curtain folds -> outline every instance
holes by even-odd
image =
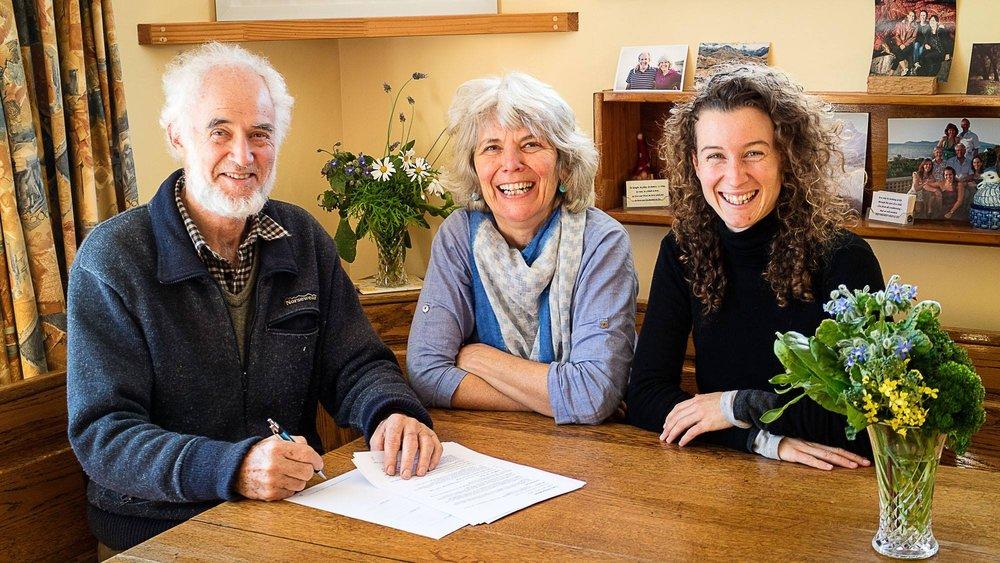
[[[0,0],[0,125],[4,133],[0,138],[0,311],[6,357],[0,357],[0,385],[66,367],[66,279],[79,243],[96,224],[138,203],[120,64],[115,36],[111,0]]]

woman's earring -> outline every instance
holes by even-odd
[[[469,196],[471,201],[478,201],[480,200],[480,196],[478,192],[474,192]]]
[[[561,193],[566,193],[567,190],[564,184],[560,183],[558,187],[558,191]]]

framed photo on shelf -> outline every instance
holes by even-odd
[[[688,45],[653,45],[626,47],[621,48],[614,84],[614,91],[640,90],[653,91],[680,91],[683,87]]]
[[[446,15],[498,14],[498,0],[380,0],[375,2],[360,0],[310,0],[306,2],[289,2],[285,0],[215,0],[216,8],[216,21],[276,20],[416,16]]]
[[[956,33],[957,12],[956,0],[875,0],[875,27],[870,76],[912,76],[937,77],[938,82],[947,82],[951,67]]]
[[[729,63],[752,63],[767,66],[771,43],[763,42],[761,43],[699,43],[695,73],[695,83],[696,87],[706,80],[716,66]]]
[[[966,117],[959,115],[954,117],[928,118],[896,118],[888,120],[888,148],[885,190],[901,193],[909,192],[916,195],[914,217],[918,219],[945,220],[967,223],[970,207],[983,173],[990,169],[996,170],[998,145],[1000,145],[1000,118]]]
[[[967,94],[995,96],[1000,96],[1000,43],[978,43],[973,45],[967,87]]]
[[[866,179],[866,163],[868,135],[869,113],[834,112],[834,118],[841,122],[842,127],[840,135],[841,139],[840,147],[844,155],[844,162],[845,174],[840,183],[839,192],[860,215],[863,210],[864,190]]]

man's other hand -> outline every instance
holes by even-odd
[[[394,475],[398,464],[400,468],[400,476],[404,479],[408,479],[413,475],[414,460],[417,459],[415,475],[422,476],[437,467],[444,449],[434,431],[416,419],[397,413],[389,416],[380,423],[373,434],[370,443],[371,451],[384,451],[383,469],[387,475]]]
[[[303,436],[293,436],[294,442],[287,442],[276,436],[271,436],[253,446],[246,455],[240,468],[236,488],[238,493],[247,498],[269,501],[284,499],[304,489],[305,485],[313,476],[315,471],[323,469],[323,461],[317,452],[307,444]]]

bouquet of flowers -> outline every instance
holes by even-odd
[[[808,396],[827,409],[847,416],[849,439],[868,427],[876,473],[880,506],[879,526],[871,545],[882,555],[908,559],[931,557],[940,548],[931,531],[931,512],[935,475],[944,442],[957,453],[965,453],[972,436],[985,422],[984,388],[965,350],[955,344],[939,324],[940,304],[931,300],[915,303],[917,287],[899,283],[899,276],[892,276],[885,290],[870,293],[869,288],[851,293],[842,284],[823,309],[834,317],[821,322],[812,338],[794,332],[778,333],[773,350],[787,371],[769,380],[783,393],[802,388],[802,393],[783,406],[762,414],[761,422],[774,421],[790,405]]]
[[[330,187],[319,195],[319,205],[328,211],[339,210],[341,220],[334,237],[340,256],[348,262],[355,261],[357,240],[367,235],[371,236],[379,251],[379,271],[375,283],[386,288],[407,283],[403,263],[406,249],[411,247],[407,226],[414,225],[430,228],[424,214],[445,217],[456,207],[451,195],[444,190],[439,180],[441,170],[434,165],[447,144],[447,137],[432,161],[431,155],[444,135],[443,129],[424,156],[418,156],[415,151],[416,140],[410,138],[415,109],[415,100],[407,95],[406,101],[410,109],[408,118],[405,112],[398,112],[398,139],[392,139],[397,106],[404,88],[412,81],[425,79],[427,74],[415,72],[395,94],[390,108],[384,153],[381,158],[341,150],[339,141],[334,146],[332,152],[320,149],[331,157],[321,170]],[[432,204],[427,198],[432,195],[441,197],[441,205]],[[383,91],[392,96],[392,86],[384,82]],[[354,220],[355,228],[351,227],[350,220]]]
[[[803,393],[780,408],[769,411],[760,418],[764,422],[774,421],[791,404],[807,395],[826,409],[848,416],[847,436],[852,438],[871,424],[884,424],[905,438],[908,429],[919,428],[946,434],[948,447],[961,454],[966,450],[972,436],[985,422],[984,387],[965,350],[954,343],[939,324],[940,304],[934,301],[915,302],[916,286],[900,284],[898,276],[892,276],[885,290],[871,293],[868,288],[851,292],[844,286],[833,292],[823,309],[834,317],[822,321],[812,338],[795,332],[778,333],[773,350],[787,371],[771,379],[782,393],[801,388]]]

